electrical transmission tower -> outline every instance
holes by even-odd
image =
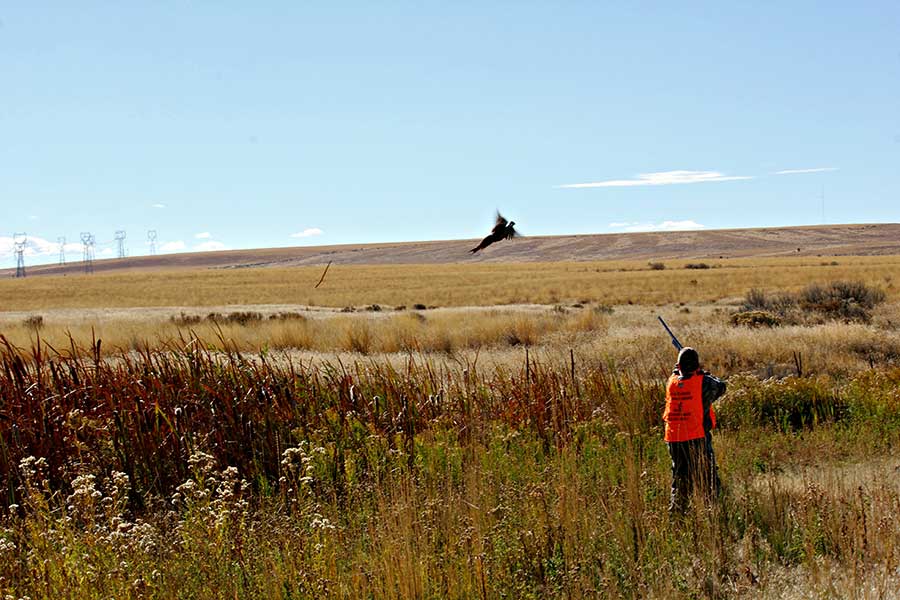
[[[93,273],[93,265],[95,240],[93,235],[89,232],[81,232],[80,237],[83,247],[83,257],[84,273]]]
[[[65,253],[66,237],[60,236],[58,237],[59,255],[59,266],[65,265]]]
[[[115,232],[115,239],[117,243],[117,258],[125,258],[126,253],[125,250],[125,246],[126,232],[123,230],[119,230]]]
[[[148,230],[147,235],[147,239],[149,246],[150,255],[156,255],[156,246],[157,234],[156,230]]]
[[[16,257],[16,276],[17,278],[26,276],[24,261],[24,252],[26,247],[27,237],[25,233],[14,233],[13,236],[14,246],[14,250]]]
[[[826,224],[826,216],[825,193],[825,189],[824,185],[822,185],[820,197],[821,202],[822,224]]]

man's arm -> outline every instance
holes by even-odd
[[[711,404],[726,392],[726,384],[719,379],[708,374],[703,374],[702,391],[703,414],[704,430],[708,434],[712,426],[711,411]]]
[[[704,374],[703,377],[702,391],[704,411],[708,412],[709,408],[713,402],[726,393],[726,383],[723,381],[709,374]]]

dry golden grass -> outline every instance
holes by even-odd
[[[20,348],[29,348],[39,336],[57,349],[69,347],[69,335],[84,346],[93,338],[102,339],[106,349],[128,352],[166,344],[177,348],[194,335],[207,346],[227,345],[241,351],[284,350],[313,361],[324,354],[400,355],[418,351],[474,356],[496,364],[519,363],[523,346],[550,356],[571,350],[583,357],[603,355],[621,365],[642,367],[671,361],[672,350],[656,321],[657,311],[669,321],[685,342],[702,348],[706,365],[719,373],[751,372],[763,377],[796,372],[798,357],[805,372],[849,372],[900,359],[900,341],[895,324],[900,322],[900,308],[891,273],[900,264],[897,257],[848,258],[835,265],[799,258],[758,261],[723,261],[718,268],[687,270],[672,262],[666,270],[651,270],[646,264],[632,263],[370,267],[342,267],[331,272],[321,299],[304,278],[318,278],[319,269],[266,269],[114,275],[78,278],[74,295],[59,285],[60,277],[0,281],[3,307],[20,311],[0,313],[0,333]],[[822,283],[839,278],[857,278],[885,289],[889,300],[870,325],[833,323],[816,326],[753,330],[732,327],[727,319],[749,287],[791,291],[813,282]],[[301,313],[305,319],[263,320],[246,324],[200,322],[181,326],[169,320],[183,309],[158,307],[187,305],[186,313],[201,317],[214,311],[254,310],[266,317],[282,311]],[[515,304],[504,308],[462,308],[403,312],[392,310],[394,304],[492,304],[516,300],[566,302],[557,306]],[[363,305],[377,301],[385,306],[384,311],[343,314],[332,310],[306,310],[304,306],[265,303],[302,301],[308,304]],[[43,326],[39,330],[25,323],[32,314],[42,316]],[[220,306],[232,302],[261,304],[239,307]],[[309,297],[289,293],[302,287]],[[590,301],[586,306],[573,307],[574,301]],[[618,304],[610,315],[608,304]]]
[[[70,482],[73,494],[52,496],[35,487],[23,513],[0,513],[0,594],[53,598],[63,589],[72,597],[306,597],[385,598],[578,597],[888,597],[896,588],[900,549],[896,537],[900,492],[888,476],[896,470],[896,377],[887,365],[900,361],[900,301],[891,279],[896,257],[823,266],[798,259],[739,263],[706,270],[649,270],[645,264],[549,265],[348,268],[332,282],[331,301],[289,295],[291,284],[309,295],[311,269],[207,271],[173,279],[185,290],[196,280],[199,295],[180,297],[176,283],[157,286],[145,275],[84,278],[90,294],[72,298],[55,296],[51,278],[2,283],[0,296],[18,286],[36,296],[15,313],[0,314],[0,332],[28,356],[38,336],[62,351],[75,340],[103,339],[105,361],[86,360],[79,369],[31,370],[72,376],[81,390],[17,384],[15,368],[7,368],[7,393],[44,407],[79,401],[57,420],[74,433],[60,438],[79,445],[93,431],[105,452],[121,446],[107,440],[136,430],[83,414],[115,402],[131,407],[135,396],[110,380],[97,386],[78,378],[138,364],[129,380],[157,411],[143,423],[151,429],[200,409],[228,406],[209,395],[272,406],[271,390],[291,396],[300,379],[292,375],[273,385],[271,369],[301,364],[319,388],[276,405],[301,408],[315,401],[324,421],[291,449],[311,466],[289,491],[274,478],[247,497],[231,462],[211,463],[208,472],[186,471],[178,500],[154,499],[166,508],[137,515],[115,507],[122,488],[93,505],[94,483],[80,476]],[[676,356],[655,317],[664,316],[684,343],[699,347],[706,368],[730,379],[714,444],[728,492],[720,506],[690,515],[683,528],[673,528],[666,514],[669,463],[658,426],[661,380]],[[884,288],[889,298],[866,323],[829,322],[758,330],[732,326],[729,317],[749,288],[788,290],[836,279],[860,279]],[[766,390],[785,405],[782,381],[821,397],[836,392],[852,406],[841,422],[821,422],[795,432],[740,418],[740,398]],[[416,403],[409,415],[454,407],[427,429],[401,428],[379,401]],[[207,385],[166,382],[180,356],[183,373],[194,373],[197,346],[210,347]],[[246,443],[223,438],[209,447],[253,452],[290,436],[262,433]],[[253,309],[263,317],[245,322],[173,321],[184,310],[189,317]],[[304,310],[311,302],[386,306],[380,311]],[[517,422],[481,417],[504,407],[533,407]],[[194,457],[159,453],[158,439],[147,436],[151,465],[168,456],[190,465]],[[483,306],[538,281],[518,299],[548,303]],[[541,438],[547,418],[568,428],[555,445]],[[348,397],[372,414],[334,419]],[[607,373],[616,378],[611,401],[598,402]],[[544,396],[587,402],[585,410],[565,409]],[[415,303],[463,306],[418,311],[390,309]],[[226,415],[245,413],[237,408],[214,420],[252,432]],[[247,353],[220,361],[222,345]],[[301,313],[302,318],[267,319],[284,311]],[[198,400],[189,412],[180,408],[192,392]],[[41,327],[24,323],[29,314],[43,316]],[[777,379],[796,372],[799,355],[805,377]],[[299,419],[289,425],[298,436],[307,429]],[[362,477],[382,465],[384,479]],[[59,366],[68,362],[51,352],[43,356]],[[110,463],[98,459],[97,483]],[[10,403],[7,415],[31,414]],[[186,429],[202,438],[209,425]],[[347,476],[338,495],[334,475]],[[371,434],[375,425],[387,427],[384,437]],[[71,463],[82,471],[86,454]],[[255,428],[269,421],[250,417]]]
[[[262,319],[244,324],[202,321],[182,326],[160,315],[139,320],[132,311],[114,319],[47,317],[39,331],[20,320],[0,322],[0,332],[16,346],[27,349],[35,343],[38,331],[43,342],[61,350],[69,347],[69,335],[84,346],[93,338],[101,339],[107,352],[127,352],[166,345],[176,349],[195,337],[205,346],[218,347],[225,341],[230,348],[249,353],[282,349],[303,360],[317,360],[338,354],[352,360],[360,355],[379,356],[401,363],[408,352],[442,353],[453,359],[473,359],[477,355],[483,363],[508,365],[521,363],[526,346],[536,358],[567,356],[572,349],[581,361],[600,356],[620,366],[645,370],[671,362],[675,354],[656,318],[663,315],[684,343],[700,347],[706,367],[722,375],[749,372],[761,377],[796,374],[799,359],[803,373],[848,373],[900,360],[900,302],[879,306],[869,324],[832,321],[816,325],[753,329],[732,326],[729,316],[737,308],[726,304],[653,307],[587,305],[581,308],[536,306],[441,309],[423,311],[342,313],[338,312],[310,312],[308,317],[283,320]]]
[[[167,319],[136,320],[130,319],[94,320],[44,319],[45,325],[38,330],[21,321],[0,325],[0,332],[16,346],[29,347],[40,337],[43,342],[60,349],[69,346],[69,336],[81,342],[95,338],[102,339],[106,348],[129,351],[162,344],[178,344],[181,338],[195,337],[207,345],[218,345],[225,340],[229,346],[245,352],[254,352],[265,349],[292,349],[319,352],[352,352],[362,354],[398,353],[412,351],[435,352],[453,352],[497,347],[532,346],[550,342],[554,335],[570,338],[576,334],[605,331],[608,320],[606,313],[589,308],[569,311],[544,307],[500,309],[445,309],[430,311],[408,311],[385,314],[371,313],[345,314],[334,312],[327,316],[281,320],[262,319],[245,324],[212,322],[204,318],[199,323],[179,324]]]
[[[809,283],[845,279],[860,280],[883,287],[891,300],[900,297],[893,278],[900,270],[900,256],[879,256],[875,257],[729,259],[709,261],[710,269],[685,269],[686,260],[667,261],[665,270],[651,270],[646,262],[614,262],[353,266],[333,265],[320,289],[313,289],[323,270],[318,267],[151,271],[107,274],[42,277],[0,280],[0,306],[7,311],[33,311],[64,308],[119,307],[192,307],[258,304],[302,304],[333,307],[369,305],[375,303],[389,307],[421,303],[430,306],[482,306],[529,303],[545,304],[568,303],[585,300],[609,304],[666,304],[676,302],[708,302],[742,295],[750,288],[796,290]]]

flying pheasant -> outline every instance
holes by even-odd
[[[519,236],[519,234],[514,228],[515,222],[507,220],[497,211],[496,221],[491,233],[482,240],[478,246],[469,251],[473,254],[489,246],[493,243]]]

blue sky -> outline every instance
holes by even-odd
[[[115,230],[126,230],[129,255],[147,253],[147,229],[158,231],[158,246],[166,251],[478,237],[489,231],[495,207],[514,220],[526,235],[607,232],[642,229],[745,227],[819,223],[824,190],[827,222],[895,222],[900,220],[900,8],[897,2],[633,3],[550,2],[356,3],[154,1],[133,3],[57,2],[0,4],[0,266],[11,266],[11,234],[27,232],[29,263],[56,260],[58,236],[67,237],[70,261],[80,258],[79,233],[95,233],[98,257],[112,254]]]

